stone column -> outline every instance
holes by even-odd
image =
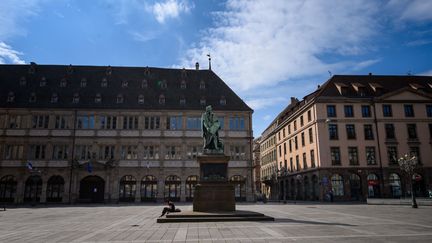
[[[46,198],[47,186],[47,182],[48,181],[44,180],[43,179],[42,184],[40,199],[40,203],[46,203]]]
[[[16,192],[15,199],[15,203],[19,204],[23,203],[24,199],[25,181],[22,180],[22,178],[18,178]]]
[[[136,186],[135,201],[136,203],[141,202],[141,181],[139,180],[137,180]]]
[[[185,180],[182,180],[180,186],[180,200],[181,202],[185,202],[186,200],[186,185]]]

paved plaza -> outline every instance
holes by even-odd
[[[202,223],[173,223],[157,224],[156,219],[162,210],[163,205],[99,205],[60,207],[12,208],[0,212],[0,242],[295,242],[427,242],[431,242],[432,236],[432,207],[428,206],[413,209],[408,206],[397,206],[346,204],[270,204],[243,204],[237,205],[237,209],[260,212],[275,218],[275,222],[224,222]],[[192,206],[188,204],[178,205],[183,210],[191,210]]]

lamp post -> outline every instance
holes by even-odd
[[[408,174],[409,179],[411,188],[412,204],[412,208],[418,208],[418,207],[415,196],[414,190],[413,179],[412,177],[414,173],[414,170],[418,162],[417,157],[406,154],[403,157],[399,158],[398,162],[401,169],[402,170]]]
[[[296,189],[295,198],[295,203],[294,201],[295,205],[297,200],[298,194],[299,184],[301,184],[302,177],[303,176],[299,174],[295,176],[296,180],[296,186],[295,191]]]

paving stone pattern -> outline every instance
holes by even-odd
[[[432,207],[428,206],[413,209],[407,206],[340,204],[303,204],[239,204],[236,209],[260,212],[275,218],[275,222],[224,222],[202,223],[171,223],[157,224],[156,220],[164,205],[99,205],[60,207],[10,208],[5,211],[0,211],[0,242],[134,242],[313,242],[431,242],[432,236]],[[191,210],[192,206],[188,204],[178,205],[183,210]]]

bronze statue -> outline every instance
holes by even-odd
[[[218,131],[221,129],[220,124],[218,120],[214,114],[211,106],[207,106],[206,109],[201,118],[202,122],[202,129],[204,141],[204,153],[223,153],[224,151],[224,147],[222,142],[219,137]]]

